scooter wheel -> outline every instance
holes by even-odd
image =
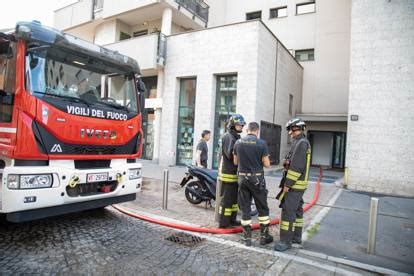
[[[197,181],[193,181],[189,183],[188,183],[185,190],[185,194],[186,198],[190,203],[195,204],[200,204],[203,200],[196,194],[191,192],[191,190],[195,190],[196,191],[200,194],[202,193],[202,189],[201,184]]]

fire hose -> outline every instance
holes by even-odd
[[[210,228],[194,226],[186,225],[181,224],[157,219],[151,217],[138,214],[127,210],[121,207],[116,205],[112,205],[112,207],[121,212],[129,216],[152,223],[176,229],[194,232],[214,234],[229,234],[240,233],[243,231],[241,226],[227,229],[219,228]],[[315,188],[315,192],[313,198],[310,203],[304,206],[304,212],[308,211],[317,201],[319,196],[320,188],[320,182],[323,176],[323,171],[320,167],[320,174],[316,183]],[[270,221],[270,225],[276,225],[281,221],[277,218]],[[260,225],[258,223],[252,225],[252,229],[255,230],[260,228]]]

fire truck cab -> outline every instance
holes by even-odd
[[[143,138],[141,114],[144,104],[145,87],[140,78],[140,70],[136,61],[128,57],[42,25],[38,22],[18,22],[14,33],[0,33],[0,214],[5,213],[8,221],[19,222],[84,210],[103,207],[111,204],[134,200],[137,192],[141,189],[141,164],[136,161],[141,155]]]

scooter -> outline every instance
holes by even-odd
[[[185,194],[186,198],[190,203],[195,204],[199,204],[203,201],[211,205],[211,201],[216,199],[216,182],[218,175],[217,171],[215,171],[190,165],[187,165],[188,170],[185,177],[182,180],[180,185],[182,187],[186,186],[185,190]]]
[[[187,165],[188,170],[185,176],[182,180],[180,184],[181,188],[185,186],[185,196],[187,200],[191,203],[195,205],[202,203],[203,201],[208,205],[213,206],[211,202],[216,200],[216,186],[218,174],[217,171],[198,167],[191,165]],[[252,200],[251,211],[251,216],[255,216],[258,213],[255,205],[254,200]]]

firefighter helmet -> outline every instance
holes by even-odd
[[[238,114],[233,114],[229,119],[228,124],[228,128],[231,129],[235,129],[236,124],[237,125],[241,125],[243,127],[246,123],[242,115]]]
[[[287,131],[293,130],[291,129],[295,127],[296,127],[301,129],[302,131],[305,130],[306,124],[302,119],[298,118],[293,118],[286,123],[286,127]]]

